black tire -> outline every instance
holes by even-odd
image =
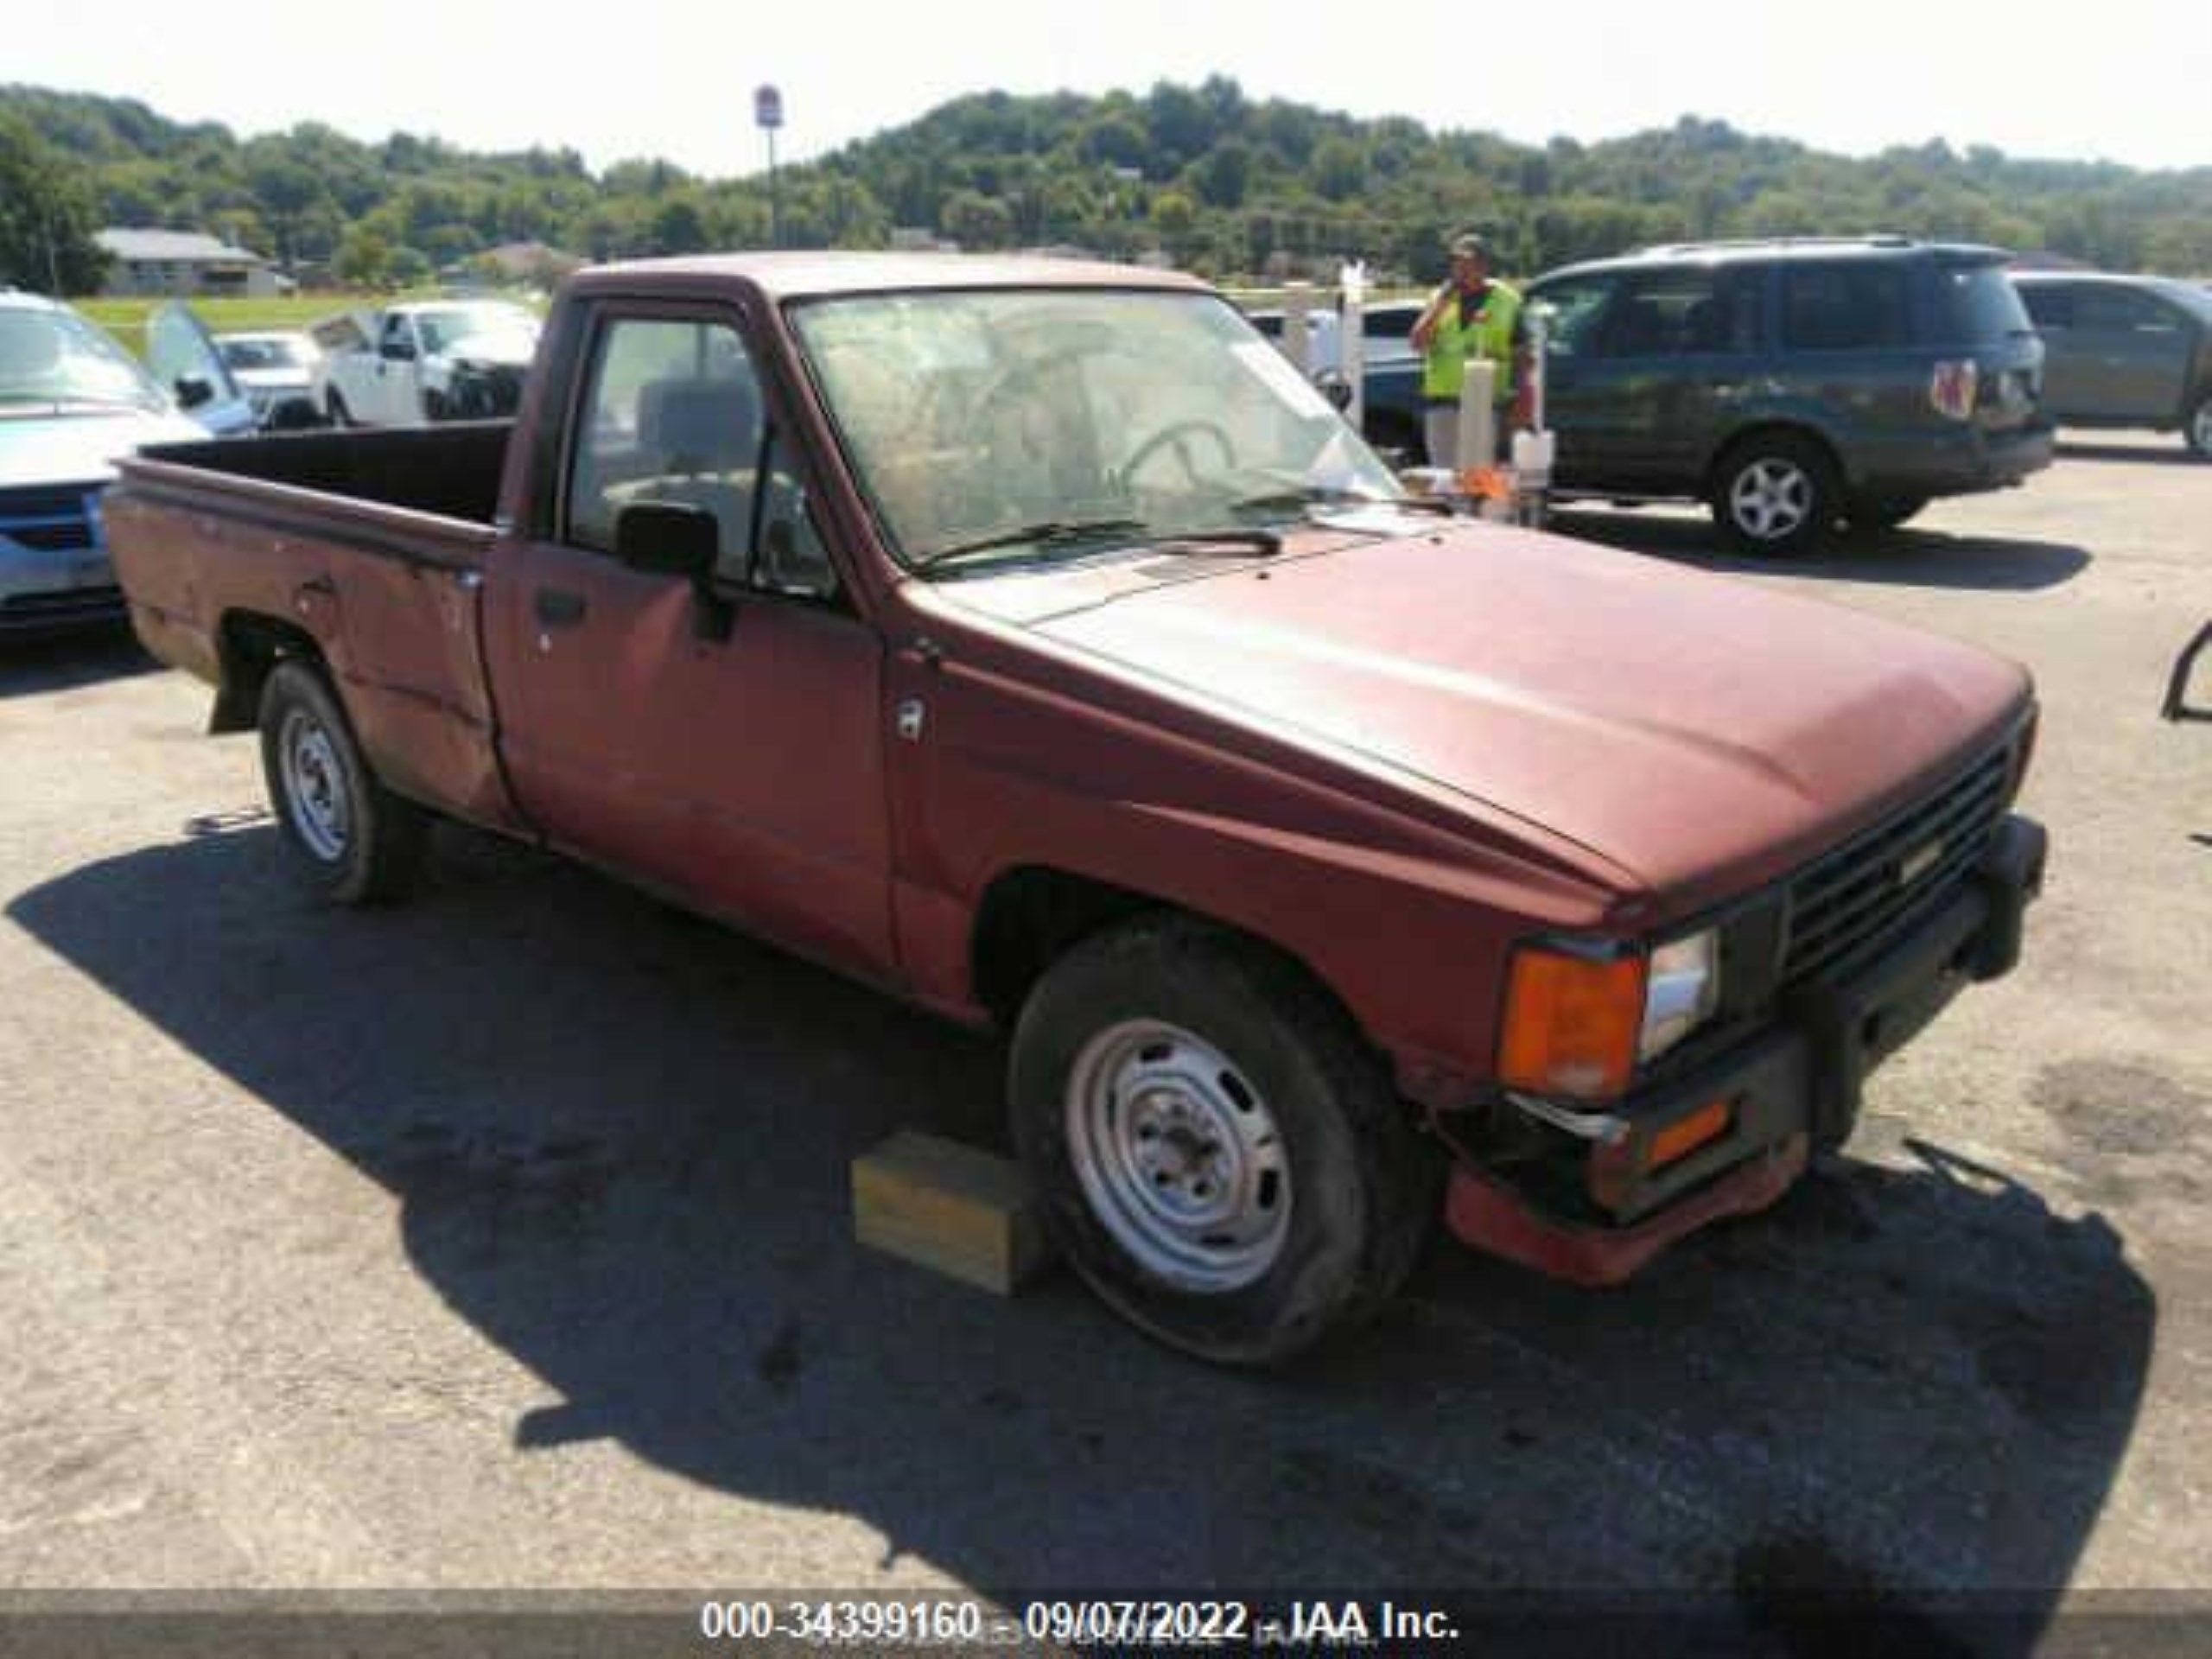
[[[344,429],[354,424],[348,408],[342,395],[334,388],[326,391],[327,416],[329,424],[334,428]]]
[[[1927,506],[1930,499],[1923,497],[1870,499],[1855,502],[1847,510],[1847,520],[1853,532],[1866,535],[1876,535],[1900,528]]]
[[[1122,1316],[1165,1344],[1211,1362],[1242,1364],[1277,1363],[1369,1318],[1389,1300],[1415,1262],[1438,1211],[1442,1160],[1392,1089],[1385,1069],[1332,1001],[1295,965],[1267,949],[1195,919],[1164,914],[1140,918],[1082,944],[1052,969],[1025,1005],[1014,1039],[1009,1090],[1013,1139],[1056,1242],[1093,1289]],[[1070,1099],[1081,1057],[1136,1022],[1166,1024],[1211,1046],[1233,1069],[1238,1105],[1251,1094],[1281,1140],[1285,1182],[1281,1239],[1261,1275],[1232,1287],[1192,1289],[1144,1265],[1093,1204],[1076,1161]]]
[[[2212,461],[2212,392],[2208,392],[2197,401],[2183,427],[2184,441],[2190,451],[2200,459]]]
[[[394,900],[409,892],[420,871],[427,845],[429,815],[423,808],[385,790],[367,767],[337,697],[318,667],[301,659],[280,663],[264,684],[258,715],[264,782],[294,868],[312,892],[335,903],[361,905]],[[337,817],[317,811],[315,798],[335,803]],[[285,751],[289,744],[296,752],[289,779]]]
[[[1826,447],[1808,436],[1788,429],[1751,434],[1732,446],[1715,469],[1707,501],[1724,544],[1737,552],[1764,556],[1790,556],[1814,550],[1827,539],[1838,516],[1842,497],[1835,465]],[[1782,487],[1775,500],[1785,494],[1792,505],[1786,526],[1762,533],[1755,516],[1740,504],[1746,493],[1756,493],[1755,475],[1762,469]]]

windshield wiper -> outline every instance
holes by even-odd
[[[1412,512],[1449,512],[1449,505],[1421,498],[1379,496],[1346,489],[1317,485],[1261,493],[1231,502],[1231,511],[1242,512],[1262,512],[1315,507],[1383,507]]]
[[[1045,520],[989,534],[935,550],[913,561],[917,569],[924,569],[969,556],[1024,544],[1057,545],[1130,531],[1142,531],[1148,527],[1141,519],[1120,517],[1076,520],[1057,519]]]
[[[1217,529],[1160,531],[1157,535],[1160,551],[1175,552],[1175,543],[1204,547],[1230,547],[1248,550],[1261,556],[1271,556],[1281,551],[1282,536],[1272,531],[1258,527],[1228,527]]]

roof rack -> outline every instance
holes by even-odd
[[[1916,238],[1897,233],[1886,232],[1851,235],[1757,237],[1699,240],[1649,245],[1634,251],[1637,256],[1683,253],[1758,248],[1844,246],[1898,248],[1916,245]]]

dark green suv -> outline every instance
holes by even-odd
[[[1528,296],[1551,308],[1547,421],[1557,432],[1559,492],[1628,501],[1683,497],[1707,501],[1724,537],[1738,549],[1781,555],[1815,545],[1840,521],[1878,530],[1899,524],[1933,498],[2014,486],[2051,461],[2052,429],[2041,410],[2043,347],[2004,270],[2005,252],[1992,248],[1875,237],[1673,245],[1560,270],[1532,284]]]

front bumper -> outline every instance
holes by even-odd
[[[1624,1101],[1614,1109],[1615,1132],[1586,1152],[1587,1214],[1566,1215],[1464,1157],[1455,1166],[1446,1201],[1446,1223],[1463,1241],[1574,1282],[1610,1285],[1628,1277],[1669,1243],[1715,1219],[1762,1209],[1778,1199],[1806,1166],[1814,1147],[1839,1145],[1854,1128],[1867,1076],[1936,1015],[1967,983],[2000,977],[2018,962],[2025,906],[2040,893],[2048,841],[2042,826],[2018,816],[2005,819],[1974,874],[1929,918],[1847,976],[1788,991],[1771,1027],[1689,1074]],[[1667,1131],[1724,1102],[1726,1128],[1683,1157],[1654,1160]]]
[[[16,638],[113,623],[125,615],[124,600],[105,550],[98,548],[54,550],[31,549],[10,543],[0,555],[0,638]]]

